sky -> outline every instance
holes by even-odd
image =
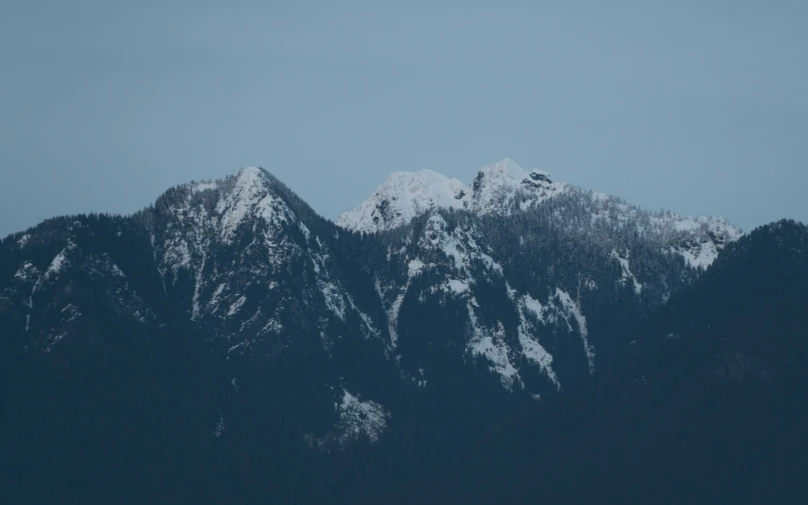
[[[525,168],[550,171],[554,179],[621,196],[644,207],[697,215],[723,215],[746,230],[783,217],[808,220],[808,1],[746,0],[490,2],[413,1],[368,2],[144,0],[126,2],[111,0],[1,0],[0,5],[0,236],[27,228],[50,216],[89,212],[131,213],[149,204],[168,187],[192,180],[224,177],[249,164],[266,167],[329,219],[360,203],[393,171],[435,170],[470,183],[479,167],[510,156]]]

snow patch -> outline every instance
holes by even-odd
[[[206,306],[210,309],[210,314],[214,314],[219,310],[220,297],[227,285],[227,283],[220,283],[214,291],[211,298]]]
[[[448,279],[446,286],[448,290],[456,294],[461,294],[469,292],[469,286],[467,282],[455,279]]]
[[[472,305],[476,305],[476,300],[472,299],[467,304],[470,338],[466,348],[472,356],[483,355],[490,363],[490,370],[500,375],[500,380],[504,387],[510,390],[514,384],[520,382],[518,370],[511,364],[509,356],[510,350],[505,340],[505,331],[501,322],[497,322],[497,326],[492,330],[484,327],[479,324]]]
[[[311,235],[311,233],[307,226],[301,222],[298,222],[298,226],[301,231],[303,234],[307,243],[310,239]]]
[[[440,214],[433,214],[427,221],[424,234],[420,242],[421,247],[434,249],[440,251],[450,262],[448,266],[459,272],[465,270],[470,270],[475,261],[482,263],[491,272],[502,275],[503,271],[501,265],[492,259],[474,239],[470,230],[462,230],[459,226],[450,232],[448,228],[448,224]],[[467,279],[467,284],[471,284],[473,280]]]
[[[367,337],[373,336],[377,338],[381,338],[381,334],[376,328],[372,320],[369,315],[368,315],[358,308],[351,296],[346,294],[346,296],[352,309],[357,313],[364,324],[367,330]]]
[[[630,268],[629,258],[629,254],[627,251],[624,257],[613,249],[610,255],[613,259],[617,260],[621,266],[621,278],[620,282],[624,284],[631,279],[634,287],[635,294],[639,295],[642,292],[643,286],[632,272]]]
[[[506,281],[506,292],[508,296],[511,300],[515,300],[516,295],[517,291],[511,287],[507,280]]]
[[[39,276],[39,271],[31,262],[26,262],[20,266],[16,273],[15,272],[14,278],[21,281],[28,282]]]
[[[520,299],[519,308],[520,324],[518,330],[519,340],[522,351],[525,358],[539,366],[541,370],[545,373],[558,390],[562,387],[552,366],[553,362],[553,357],[533,336],[536,332],[536,328],[530,320],[526,316],[526,312],[532,314],[539,322],[544,323],[544,318],[543,314],[544,308],[541,303],[526,294]]]
[[[361,401],[343,388],[343,398],[337,409],[340,415],[341,441],[353,440],[364,434],[373,444],[378,441],[387,424],[388,415],[380,404],[372,401]]]
[[[397,296],[387,311],[389,332],[391,341],[391,345],[394,350],[397,347],[398,339],[398,318],[402,303],[409,288],[409,281],[404,289]]]
[[[312,435],[307,435],[306,439],[311,446],[327,449],[327,444],[335,442],[344,447],[349,443],[364,436],[373,444],[377,444],[386,427],[390,416],[380,404],[372,401],[362,401],[358,398],[343,388],[343,394],[340,402],[335,402],[334,407],[339,416],[339,420],[332,432],[321,438],[317,438]]]
[[[270,319],[258,333],[261,334],[268,332],[272,332],[277,334],[281,332],[283,328],[282,327],[281,323],[274,319]]]
[[[345,302],[338,288],[334,283],[323,281],[318,279],[317,284],[325,300],[326,305],[340,320],[345,321]]]
[[[249,347],[249,343],[245,341],[242,341],[228,348],[227,353],[228,354],[232,353],[233,352],[242,347]]]
[[[556,292],[557,298],[561,301],[562,305],[568,314],[572,315],[576,320],[581,338],[582,339],[589,366],[590,373],[594,373],[595,369],[595,351],[588,339],[588,331],[586,318],[582,313],[579,304],[573,300],[569,294],[557,287]]]
[[[55,277],[68,265],[67,252],[76,248],[72,242],[68,242],[68,245],[54,257],[45,273],[40,276],[33,285],[28,301],[28,306],[29,312],[26,316],[26,322],[25,331],[29,332],[31,323],[31,312],[34,306],[34,296],[40,289],[44,283]],[[27,280],[32,279],[31,275],[37,272],[35,268],[29,263],[25,263],[17,273]]]
[[[57,255],[52,261],[48,268],[44,274],[42,280],[47,280],[59,274],[62,270],[67,264],[67,260],[66,255],[67,251],[75,247],[71,243],[59,253]]]
[[[682,249],[672,248],[670,252],[677,253],[683,257],[685,261],[690,267],[698,269],[705,269],[711,265],[717,258],[719,253],[714,244],[709,243],[707,244],[701,244],[701,247],[690,249]]]
[[[231,305],[228,311],[227,316],[232,316],[237,313],[247,300],[246,296],[242,296],[232,304]]]
[[[408,275],[410,278],[420,273],[425,266],[423,262],[419,259],[413,259],[408,264]]]
[[[529,295],[525,294],[521,299],[522,306],[533,314],[540,322],[544,323],[544,312],[545,308],[539,301],[533,298]]]

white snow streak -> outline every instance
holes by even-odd
[[[483,355],[491,364],[490,369],[500,375],[501,382],[507,389],[511,389],[515,383],[520,381],[518,370],[511,364],[509,356],[509,349],[505,340],[505,331],[501,322],[497,322],[496,328],[492,330],[481,326],[478,321],[473,308],[476,301],[472,299],[467,302],[467,307],[470,324],[470,338],[466,348],[473,355]]]
[[[641,294],[643,286],[632,272],[630,268],[629,258],[629,254],[627,251],[624,257],[613,249],[611,253],[611,257],[617,260],[621,266],[622,271],[621,276],[621,283],[625,283],[630,279],[633,283],[635,294]]]
[[[572,315],[576,320],[581,338],[583,342],[585,352],[588,360],[590,373],[593,373],[595,369],[595,353],[594,348],[588,340],[588,330],[585,316],[582,313],[578,303],[574,301],[568,293],[558,288],[556,288],[556,295],[561,302],[567,313]]]
[[[242,296],[231,305],[228,311],[227,316],[232,316],[237,313],[247,300],[246,296]]]

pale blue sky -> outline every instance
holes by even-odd
[[[0,235],[20,230],[52,215],[93,211],[128,213],[145,206],[169,186],[193,179],[221,177],[246,164],[267,167],[328,218],[362,201],[391,171],[430,168],[470,183],[478,167],[509,156],[526,168],[543,168],[560,180],[622,196],[634,203],[686,213],[723,215],[746,229],[784,216],[808,220],[808,1],[701,1],[413,2],[195,1],[1,0],[0,5]]]

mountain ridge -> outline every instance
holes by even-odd
[[[411,283],[426,271],[437,268],[445,276],[442,284],[429,287],[450,297],[466,300],[467,323],[478,342],[468,344],[468,353],[486,357],[503,375],[506,384],[519,374],[512,364],[513,349],[499,342],[503,329],[480,329],[475,322],[478,302],[473,288],[482,278],[510,277],[492,256],[491,240],[511,241],[515,238],[482,237],[475,216],[501,221],[499,226],[520,215],[542,207],[540,202],[525,206],[514,200],[522,194],[503,192],[495,186],[486,188],[486,180],[509,177],[508,190],[524,182],[518,179],[527,174],[510,159],[484,167],[476,178],[474,194],[498,194],[501,209],[516,204],[514,212],[480,212],[478,205],[447,209],[462,213],[453,222],[469,222],[459,228],[447,222],[443,206],[423,207],[410,222],[426,215],[422,232],[430,237],[399,239],[398,254],[388,245],[385,262],[402,265],[406,274],[402,280],[395,271],[385,282],[377,271],[364,274],[376,285],[359,298],[344,287],[351,283],[340,270],[359,271],[358,266],[337,265],[332,260],[339,257],[340,228],[323,218],[266,170],[249,166],[222,180],[186,183],[167,190],[154,204],[132,218],[144,223],[164,293],[189,314],[191,321],[204,321],[204,331],[213,331],[228,353],[240,353],[257,344],[256,337],[273,343],[284,326],[281,321],[285,300],[302,300],[319,305],[328,316],[317,325],[324,349],[331,345],[329,332],[343,333],[338,328],[349,319],[382,345],[388,358],[395,352],[398,335],[396,320]],[[561,217],[562,227],[585,215],[592,216],[585,226],[623,242],[621,226],[630,221],[648,236],[670,233],[673,239],[654,239],[657,247],[683,255],[689,267],[709,265],[722,247],[740,235],[734,227],[715,233],[726,221],[709,218],[669,219],[645,213],[616,199],[559,185],[563,189],[542,202],[555,202],[560,206],[541,219],[556,220],[559,213],[575,213],[573,218]],[[589,332],[580,305],[580,284],[574,297],[569,285],[532,295],[512,277],[501,292],[520,316],[519,348],[544,371],[558,389],[560,384],[551,366],[553,356],[525,332],[534,324],[553,324],[561,318],[569,329],[580,335],[592,371],[596,354],[586,336]],[[632,287],[635,295],[641,298],[645,284],[632,268],[631,251],[624,245],[604,249],[605,261],[619,264],[619,284]],[[317,301],[291,284],[284,287],[271,278],[279,270],[292,265],[321,293]],[[42,280],[48,280],[52,267],[41,273],[22,265],[14,278],[36,277],[28,305],[33,310],[33,296]],[[533,171],[527,178],[552,186],[547,172]],[[236,328],[229,321],[241,311],[253,315]],[[420,172],[431,182],[455,183],[433,172]],[[30,234],[15,235],[19,248],[27,247]],[[52,262],[76,246],[68,240]],[[596,282],[585,278],[585,289],[597,289]],[[427,261],[423,254],[435,249],[436,260]],[[106,266],[116,275],[123,274],[113,262]],[[576,230],[569,231],[578,240],[587,240]],[[506,259],[510,254],[503,249],[498,256]],[[331,317],[343,323],[325,323]],[[260,300],[271,300],[272,309]],[[414,254],[406,251],[416,243]],[[26,329],[32,315],[26,314]],[[427,185],[418,191],[430,191]]]
[[[549,177],[543,172],[529,172],[530,187],[523,191],[521,173],[510,163],[489,165],[476,190],[485,206],[421,207],[408,222],[373,233],[351,231],[324,218],[267,170],[251,166],[219,181],[192,182],[170,188],[151,205],[131,216],[86,215],[56,218],[0,241],[0,321],[8,331],[0,337],[5,375],[15,386],[4,393],[9,405],[28,405],[70,425],[103,414],[103,408],[86,399],[112,394],[95,381],[117,372],[133,379],[120,388],[138,387],[136,407],[122,399],[118,407],[129,413],[128,426],[141,437],[168,437],[148,403],[180,391],[194,414],[193,437],[199,437],[216,476],[232,467],[251,475],[242,489],[237,478],[225,479],[243,496],[317,500],[316,490],[351,497],[365,472],[401,480],[429,471],[526,402],[542,401],[587,382],[627,344],[624,331],[699,278],[703,270],[736,236],[705,218],[684,223],[629,205],[619,199],[570,187],[542,199]],[[64,377],[67,396],[77,401],[74,411],[50,403],[47,384],[35,377]],[[6,436],[28,440],[35,435],[12,419]],[[182,410],[171,410],[166,431],[183,433]],[[185,364],[182,373],[174,377],[163,353]],[[88,436],[98,445],[113,435],[106,428]],[[321,486],[302,483],[300,479],[316,479],[318,470],[329,476]],[[260,472],[291,478],[260,482]],[[83,483],[100,477],[75,470]],[[505,190],[489,182],[507,177]],[[425,181],[449,180],[427,172]],[[123,478],[96,468],[96,475]],[[354,473],[358,461],[371,466]]]
[[[430,170],[415,172],[396,172],[389,177],[360,205],[341,214],[335,222],[342,227],[354,231],[373,233],[404,225],[419,215],[439,208],[472,211],[481,215],[492,214],[510,214],[528,209],[556,196],[571,193],[589,193],[585,190],[563,183],[553,182],[548,172],[537,169],[526,171],[510,158],[505,158],[501,161],[481,167],[470,186]],[[654,214],[655,227],[668,227],[680,232],[702,232],[697,242],[691,240],[678,251],[693,266],[707,267],[715,259],[720,249],[729,242],[736,240],[743,234],[742,230],[720,217],[690,217],[668,212]],[[621,214],[638,212],[639,207],[627,205],[622,199],[600,193],[590,193],[597,200],[609,204],[600,218],[616,220],[625,219]]]

